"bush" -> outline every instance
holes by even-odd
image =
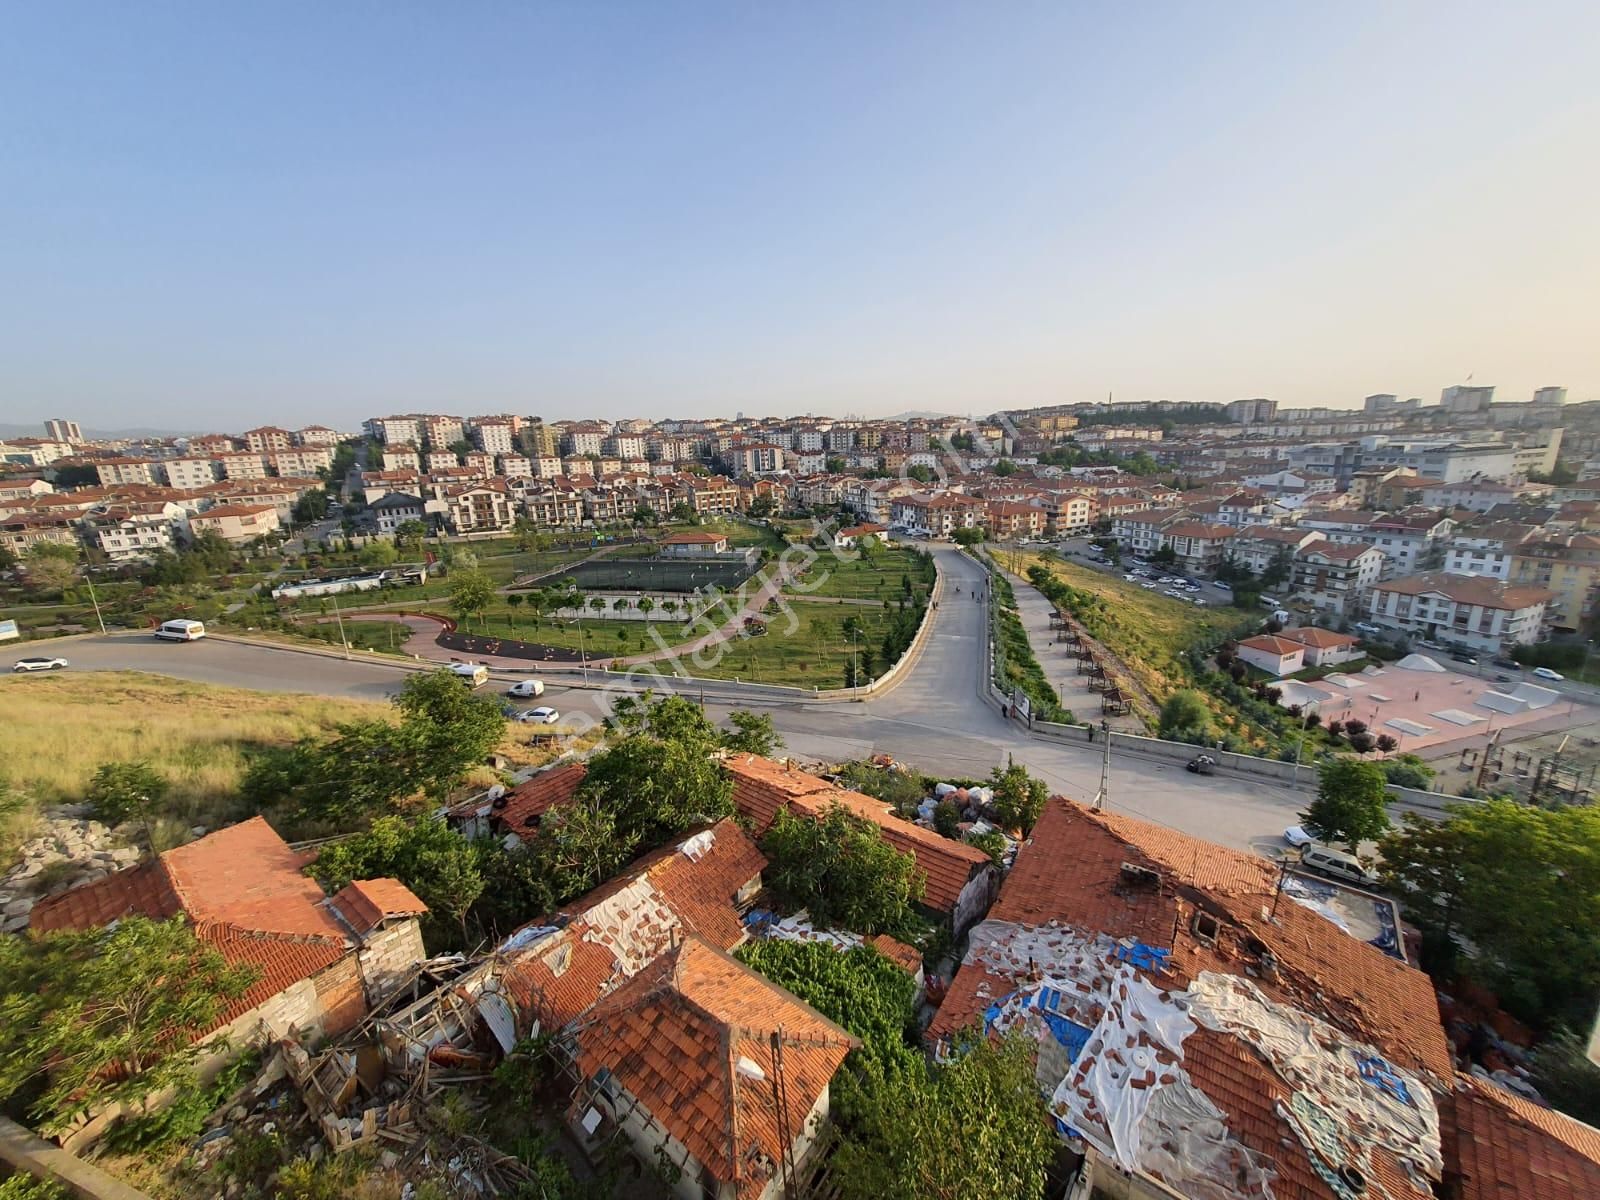
[[[170,787],[168,780],[143,761],[108,763],[97,769],[85,794],[94,817],[108,825],[117,825],[133,817],[146,815],[162,801]]]
[[[1420,789],[1427,789],[1435,777],[1435,771],[1416,755],[1404,754],[1383,764],[1384,773],[1388,783],[1401,787]]]

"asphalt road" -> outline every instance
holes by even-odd
[[[947,583],[929,641],[913,671],[892,691],[862,702],[829,704],[768,703],[708,704],[709,713],[720,720],[731,707],[764,708],[794,754],[836,760],[884,752],[931,773],[975,778],[1013,757],[1062,793],[1088,802],[1100,788],[1100,749],[1034,741],[978,698],[986,617],[983,569],[952,547],[931,546]],[[115,634],[60,643],[51,648],[65,653],[75,670],[136,669],[202,682],[266,690],[382,700],[398,688],[404,670],[372,658],[341,659],[265,645],[208,640],[196,643],[164,643],[142,634]],[[1289,789],[1260,780],[1225,776],[1196,777],[1175,766],[1119,754],[1113,758],[1107,808],[1147,818],[1223,844],[1272,854],[1281,847],[1281,833],[1306,800]],[[541,701],[567,714],[598,714],[603,697],[597,688],[574,687],[551,678]]]

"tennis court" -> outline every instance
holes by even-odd
[[[551,578],[554,582],[569,578],[586,591],[617,591],[634,590],[688,593],[709,587],[727,590],[735,589],[755,572],[755,564],[740,556],[712,560],[676,561],[664,559],[606,559],[580,564]]]

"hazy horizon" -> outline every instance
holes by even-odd
[[[1471,377],[1512,402],[1555,384],[1574,402],[1600,397],[1594,280],[1600,278],[1600,224],[1592,214],[1600,139],[1600,8],[1577,3],[1466,12],[1458,5],[1300,7],[849,5],[439,8],[282,5],[253,9],[175,3],[151,10],[90,3],[15,9],[0,54],[5,289],[0,294],[0,421],[28,424],[63,416],[88,427],[235,430],[258,424],[355,426],[366,416],[408,411],[536,413],[548,418],[969,412],[1104,399],[1275,400],[1288,407],[1354,408],[1371,392],[1424,398]]]

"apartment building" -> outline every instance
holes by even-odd
[[[600,450],[601,456],[613,457],[621,460],[642,461],[646,459],[646,442],[641,435],[629,433],[616,433],[602,440]]]
[[[1048,513],[1042,508],[1031,504],[1003,501],[989,501],[985,507],[982,520],[992,539],[1004,540],[1042,536],[1049,519]]]
[[[1059,537],[1084,535],[1091,532],[1098,517],[1099,505],[1096,497],[1089,491],[1046,492],[1040,501],[1047,515],[1050,531]]]
[[[195,536],[212,533],[231,543],[244,543],[278,531],[281,527],[278,510],[271,504],[218,504],[189,517],[189,526]]]
[[[176,550],[181,532],[189,528],[188,514],[183,508],[170,502],[132,502],[97,507],[84,515],[80,523],[84,541],[104,553],[110,562],[147,560],[159,552]]]
[[[507,530],[512,527],[515,515],[512,506],[510,492],[504,480],[492,479],[485,482],[451,487],[445,491],[446,518],[453,532],[464,533]]]
[[[473,422],[471,438],[474,445],[485,454],[492,456],[514,454],[517,449],[515,435],[511,423],[496,421]]]
[[[286,477],[313,477],[332,466],[334,451],[331,447],[311,446],[268,454],[267,461],[275,474]]]
[[[1177,564],[1187,573],[1211,577],[1226,558],[1228,545],[1238,536],[1238,530],[1232,525],[1194,520],[1182,520],[1167,526],[1161,531],[1165,545],[1171,548],[1176,557]]]
[[[525,456],[516,454],[500,455],[498,462],[499,474],[507,478],[530,478],[534,475],[531,461]]]
[[[475,479],[488,479],[493,478],[496,472],[496,456],[492,453],[485,451],[473,451],[464,455],[462,459],[462,465],[465,472]]]
[[[892,500],[890,509],[891,525],[904,527],[919,535],[938,538],[949,537],[959,528],[972,528],[982,523],[986,510],[984,502],[948,493],[930,495],[909,495]]]
[[[216,461],[219,466],[224,480],[233,480],[263,479],[267,477],[267,463],[262,455],[251,452],[233,452],[216,455]]]
[[[61,419],[49,419],[45,423],[46,438],[53,441],[75,444],[84,440],[78,423],[74,421]]]
[[[1241,532],[1228,546],[1228,556],[1230,560],[1260,576],[1277,564],[1281,564],[1291,572],[1293,558],[1303,548],[1325,540],[1321,531],[1286,527],[1257,526]]]
[[[576,456],[599,455],[602,451],[602,445],[610,431],[602,424],[579,424],[570,426],[561,436],[561,453],[566,456]]]
[[[444,415],[429,415],[422,420],[422,429],[427,449],[433,451],[448,451],[452,447],[465,439],[464,425],[459,417]]]
[[[1188,518],[1188,510],[1172,508],[1145,509],[1136,511],[1115,513],[1112,518],[1112,535],[1118,543],[1137,557],[1148,558],[1166,544],[1165,533],[1166,529]]]
[[[234,439],[226,435],[205,435],[187,440],[186,453],[194,457],[214,458],[220,454],[232,452],[238,449]]]
[[[1367,595],[1380,578],[1384,555],[1377,547],[1363,544],[1340,544],[1318,539],[1293,553],[1291,591],[1296,598],[1311,604],[1319,612],[1343,618],[1358,618],[1365,609]]]
[[[247,450],[264,456],[277,452],[289,451],[295,442],[289,431],[277,427],[265,426],[245,431],[242,437]]]
[[[335,446],[342,440],[342,435],[336,431],[327,427],[318,425],[312,425],[299,430],[295,435],[297,443],[303,446]]]
[[[531,459],[557,456],[559,452],[559,443],[554,431],[539,418],[533,418],[522,425],[518,432],[518,442],[520,451]]]
[[[183,490],[194,490],[208,486],[221,478],[221,465],[209,457],[185,457],[163,460],[161,466],[168,487]]]
[[[403,444],[413,446],[421,444],[423,437],[422,423],[418,418],[410,416],[390,416],[370,419],[364,423],[366,431],[384,445]]]
[[[409,521],[426,522],[425,503],[421,497],[403,492],[390,492],[381,497],[371,505],[369,510],[379,534],[392,537],[401,525]]]
[[[1543,637],[1547,605],[1554,598],[1550,590],[1486,578],[1433,572],[1379,582],[1373,586],[1369,601],[1369,619],[1378,625],[1413,636],[1461,644],[1492,653],[1513,645],[1534,643]]]
[[[154,460],[142,458],[124,457],[97,460],[94,464],[101,486],[108,487],[133,484],[153,485],[158,482],[158,466]]]

